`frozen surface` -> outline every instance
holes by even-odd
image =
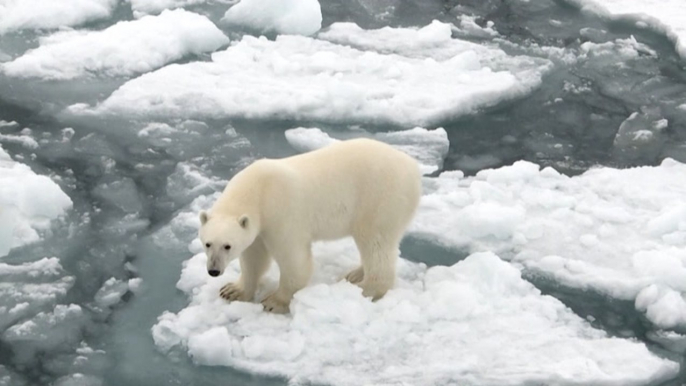
[[[243,26],[262,32],[275,32],[281,34],[312,35],[321,29],[322,16],[321,8],[318,0],[242,0],[229,9],[222,20],[231,25]]]
[[[337,280],[356,265],[357,254],[352,241],[316,244],[314,253],[317,266],[311,285],[297,293],[291,305],[292,315],[275,315],[264,312],[260,304],[238,302],[228,303],[218,297],[219,287],[238,278],[238,265],[233,263],[223,276],[215,279],[207,276],[204,253],[187,260],[177,287],[191,296],[191,305],[177,313],[165,312],[151,331],[160,350],[183,349],[198,365],[229,366],[257,373],[283,376],[296,383],[321,383],[341,385],[379,384],[443,384],[459,382],[474,384],[557,384],[638,385],[672,376],[678,369],[678,364],[656,357],[643,344],[607,336],[574,314],[555,298],[544,296],[521,276],[518,270],[491,253],[477,253],[451,267],[430,267],[401,260],[398,269],[400,279],[395,288],[376,304],[362,297],[359,287]],[[275,287],[276,271],[273,267],[265,280],[268,287]]]
[[[413,228],[415,233],[450,246],[482,250],[495,250],[533,271],[571,287],[594,290],[613,297],[636,301],[637,309],[644,311],[652,322],[666,329],[686,325],[686,224],[686,165],[667,159],[659,166],[628,169],[597,168],[575,177],[564,176],[549,168],[540,170],[536,164],[520,161],[511,166],[479,172],[475,177],[464,178],[461,172],[446,172],[434,180],[426,180],[425,195]]]
[[[131,116],[220,117],[312,119],[331,121],[349,120],[404,125],[420,125],[475,112],[479,109],[528,93],[540,83],[542,74],[550,64],[547,60],[518,56],[513,57],[496,48],[481,47],[452,38],[450,25],[436,22],[422,29],[386,29],[378,31],[355,30],[350,33],[366,43],[360,49],[311,38],[295,36],[279,36],[275,41],[247,36],[224,51],[212,54],[212,61],[169,66],[127,82],[105,100],[94,106],[80,104],[71,106],[70,111],[77,114],[123,114]],[[385,52],[396,45],[378,40],[378,35],[387,40],[409,41],[409,46],[394,53]]]
[[[171,11],[165,11],[158,16],[147,16],[134,21],[122,21],[102,31],[92,31],[78,30],[59,32],[40,39],[39,47],[10,62],[1,65],[2,70],[9,76],[22,77],[34,77],[49,80],[65,80],[95,75],[114,76],[128,76],[150,71],[188,55],[213,51],[230,41],[207,17],[179,9]]]
[[[372,135],[362,131],[353,132],[353,136],[368,136],[389,144],[412,156],[419,162],[422,173],[428,174],[440,169],[449,148],[449,141],[445,129],[441,128],[430,130],[418,127],[410,130],[382,133]],[[321,148],[338,140],[317,128],[296,128],[285,131],[286,140],[298,151],[305,152]]]
[[[91,21],[105,18],[110,16],[118,0],[0,0],[0,35],[10,32],[25,29],[53,29],[61,27],[79,25]]]
[[[566,0],[572,3],[576,4],[587,10],[598,13],[603,16],[609,17],[615,19],[627,19],[642,22],[659,32],[666,34],[669,38],[675,42],[677,52],[681,55],[682,58],[686,58],[686,2],[679,0]]]
[[[0,147],[0,257],[6,255],[10,249],[39,240],[39,232],[49,230],[50,220],[56,219],[72,207],[72,201],[50,178],[36,174],[26,165],[13,161],[9,155]]]

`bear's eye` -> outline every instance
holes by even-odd
[[[210,248],[211,247],[211,243],[206,243],[205,246],[206,248]]]
[[[228,245],[224,245],[224,249],[228,251],[229,249],[230,251],[231,246],[227,244]]]

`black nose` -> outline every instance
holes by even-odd
[[[214,277],[219,276],[220,272],[219,270],[209,270],[208,272],[210,276]]]

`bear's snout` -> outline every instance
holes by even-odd
[[[213,270],[208,270],[208,274],[213,277],[216,277],[220,275],[220,271],[215,269],[211,269]]]

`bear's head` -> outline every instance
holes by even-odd
[[[231,216],[215,214],[210,214],[202,210],[200,216],[201,226],[199,232],[199,237],[205,249],[207,257],[207,269],[210,276],[218,276],[222,274],[229,263],[238,257],[254,242],[257,235],[257,226],[247,215],[235,216]]]

